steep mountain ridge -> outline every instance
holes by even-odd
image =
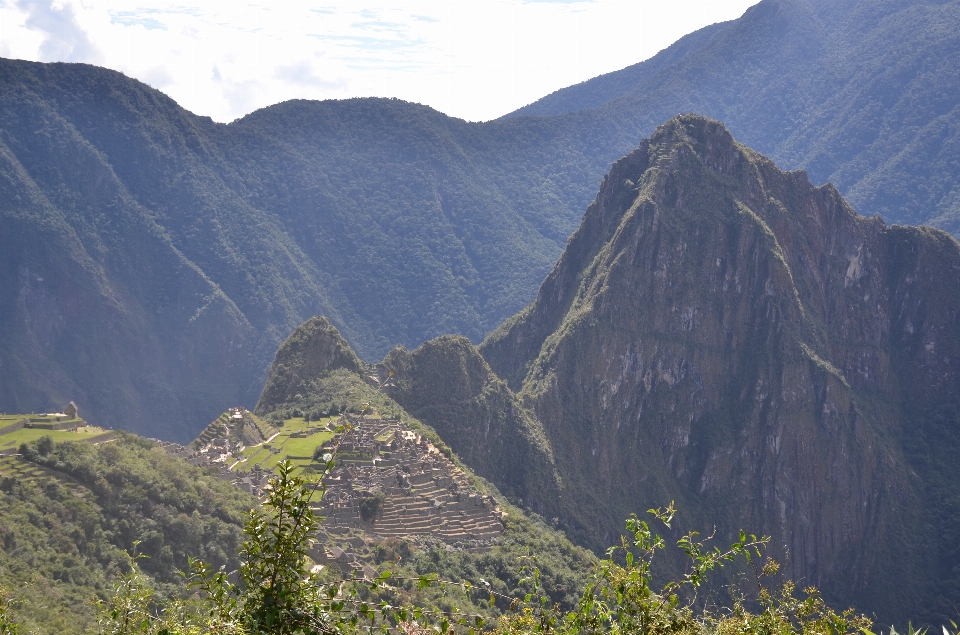
[[[429,425],[448,443],[452,440],[456,454],[479,475],[493,482],[506,494],[521,499],[526,506],[537,511],[548,509],[548,502],[562,496],[562,475],[558,472],[547,437],[539,421],[531,417],[517,397],[500,378],[496,376],[468,339],[456,336],[443,336],[427,342],[412,352],[398,346],[386,356],[380,365],[395,373],[389,395],[408,412]]]
[[[835,604],[853,604],[885,621],[943,621],[960,595],[955,568],[960,561],[955,454],[960,445],[960,340],[960,245],[941,230],[893,226],[856,214],[833,186],[813,186],[803,172],[782,172],[768,159],[736,142],[720,123],[696,116],[680,116],[664,124],[636,150],[614,165],[534,303],[506,322],[476,349],[464,337],[439,337],[412,351],[399,347],[362,373],[378,373],[381,393],[362,382],[351,355],[298,355],[297,350],[349,350],[341,335],[323,319],[309,320],[277,353],[277,376],[300,378],[257,407],[261,416],[279,408],[328,411],[335,393],[400,406],[430,428],[437,445],[452,450],[479,475],[597,551],[616,541],[626,515],[677,500],[679,530],[716,526],[719,541],[742,529],[772,535],[771,554],[783,562],[785,575],[803,585],[818,585]]]
[[[648,61],[560,90],[507,116],[567,116],[586,108],[595,109],[597,118],[618,121],[626,134],[623,141],[650,135],[657,124],[678,113],[696,113],[722,121],[736,137],[788,169],[805,168],[814,183],[833,182],[858,211],[869,216],[881,213],[888,222],[932,225],[957,234],[960,221],[953,154],[957,145],[960,37],[960,3],[953,1],[884,0],[880,2],[805,0],[764,0],[748,9],[740,19],[707,27],[684,38]]]
[[[945,546],[930,523],[934,513],[926,473],[920,474],[910,438],[929,426],[921,413],[960,394],[955,367],[960,356],[956,325],[960,310],[960,247],[949,235],[927,228],[887,227],[880,219],[859,217],[832,186],[813,187],[803,172],[783,173],[769,160],[736,143],[720,123],[688,115],[670,120],[636,151],[615,164],[534,304],[488,337],[479,349],[496,374],[509,380],[542,426],[568,491],[541,513],[558,516],[571,533],[596,548],[607,542],[627,513],[676,499],[693,524],[718,518],[721,535],[740,526],[770,534],[791,578],[820,586],[831,596],[887,616],[915,614],[927,584],[949,588],[952,574],[934,581],[924,576]],[[905,584],[893,590],[882,582],[885,569],[895,563]],[[928,606],[924,610],[948,612],[948,604]]]
[[[270,412],[295,399],[297,394],[303,395],[309,393],[311,381],[331,371],[342,369],[355,373],[361,372],[362,364],[341,334],[326,318],[318,316],[310,319],[296,329],[284,342],[276,353],[256,409],[261,415]]]

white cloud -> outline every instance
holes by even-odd
[[[20,0],[16,5],[26,16],[22,24],[27,29],[41,33],[43,37],[37,51],[37,60],[47,62],[59,61],[68,62],[85,62],[96,63],[102,61],[102,55],[90,39],[84,27],[79,23],[75,3],[64,0]],[[84,10],[80,6],[80,14]]]
[[[358,96],[389,96],[424,103],[449,114],[473,121],[498,117],[555,90],[646,59],[690,31],[720,20],[734,19],[757,0],[443,0],[331,0],[322,6],[299,2],[246,3],[215,1],[173,3],[151,0],[0,0],[0,55],[42,61],[80,61],[112,67],[162,90],[188,109],[227,122],[254,110],[290,98],[322,99]]]
[[[275,66],[274,77],[293,85],[305,87],[314,87],[324,90],[347,90],[347,80],[343,77],[324,77],[322,73],[315,69],[312,60],[301,60],[295,63]]]

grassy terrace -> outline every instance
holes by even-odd
[[[27,461],[15,456],[0,456],[0,478],[15,478],[25,482],[40,483],[50,482],[50,480],[69,481],[69,478],[64,475]]]
[[[302,418],[292,418],[284,421],[278,435],[263,445],[246,448],[242,453],[240,462],[232,468],[236,471],[248,471],[256,466],[272,471],[281,460],[290,459],[297,467],[297,473],[314,463],[312,456],[315,448],[333,437],[334,433],[325,429],[328,424],[335,422],[336,418],[325,418],[319,421],[306,421]],[[306,437],[292,437],[292,434],[315,430]]]
[[[62,416],[60,417],[37,414],[6,414],[0,416],[0,430],[25,419],[29,419],[32,424],[59,424],[76,422],[79,427],[75,430],[50,430],[39,428],[24,428],[0,435],[0,451],[18,448],[20,444],[30,442],[45,436],[50,436],[54,442],[86,440],[102,434],[107,431],[98,427],[86,425],[85,421],[79,418],[72,420]]]

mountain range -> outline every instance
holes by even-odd
[[[866,215],[882,214],[888,222],[928,223],[954,232],[958,205],[956,180],[960,3],[954,2],[763,0],[737,20],[700,29],[646,62],[555,93],[500,120],[471,124],[398,100],[291,101],[265,108],[225,126],[189,113],[158,91],[113,71],[83,65],[0,62],[0,410],[48,410],[74,399],[99,423],[186,441],[228,403],[254,403],[273,352],[290,330],[312,314],[329,315],[365,359],[378,359],[397,343],[410,347],[444,333],[458,333],[476,343],[533,298],[612,162],[631,151],[663,121],[679,112],[697,112],[723,121],[737,137],[789,169],[806,168],[815,184],[830,180]]]
[[[806,170],[814,184],[833,183],[860,214],[881,215],[890,223],[933,225],[960,236],[960,202],[956,176],[957,121],[960,111],[957,95],[960,88],[960,6],[957,2],[894,0],[868,2],[817,0],[778,0],[760,2],[735,21],[716,24],[689,35],[650,60],[558,91],[510,115],[559,115],[592,109],[597,120],[617,121],[629,138],[649,137],[655,126],[678,113],[697,113],[723,122],[739,140],[774,160],[781,168]]]

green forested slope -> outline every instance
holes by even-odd
[[[129,555],[135,551],[147,557],[138,562],[164,597],[182,593],[185,582],[177,570],[188,570],[187,557],[202,558],[230,570],[237,567],[242,523],[256,501],[233,486],[167,455],[150,441],[124,434],[116,441],[95,446],[83,442],[46,443],[42,440],[28,445],[25,457],[0,456],[0,584],[14,594],[16,610],[25,627],[44,633],[78,633],[92,631],[95,611],[92,601],[110,596],[117,576],[129,570]]]
[[[200,559],[215,570],[236,571],[241,556],[242,528],[257,500],[218,476],[171,456],[150,440],[121,432],[116,440],[96,445],[84,442],[54,442],[48,437],[21,446],[21,456],[0,456],[0,585],[12,598],[13,616],[27,632],[75,634],[95,632],[96,601],[112,597],[122,575],[130,571],[130,554],[139,554],[138,565],[156,592],[156,599],[189,597],[194,593],[187,588],[188,558]],[[548,595],[569,610],[596,558],[541,521],[505,503],[509,513],[497,547],[481,552],[450,552],[441,543],[419,547],[393,541],[382,546],[375,564],[395,571],[395,576],[439,574],[446,580],[476,584],[486,579],[493,590],[511,597],[521,597],[531,586],[521,581],[522,558],[534,554]],[[352,409],[367,401],[402,412],[388,397],[375,394],[358,373],[342,369],[331,378],[327,368],[311,378],[337,401]],[[438,588],[419,590],[411,582],[401,593],[387,596],[393,603],[399,600],[447,609],[456,606],[493,617],[501,614],[507,606],[487,607],[484,596],[466,597],[461,591]],[[308,408],[314,395],[289,396],[292,407]],[[408,421],[441,443],[437,435],[414,420]],[[327,565],[328,574],[336,576],[337,567]],[[393,548],[401,549],[403,561],[399,562]],[[478,481],[479,485],[494,494],[497,490]]]
[[[398,342],[413,345],[442,332],[461,332],[476,340],[524,303],[556,257],[602,168],[577,144],[558,140],[554,124],[473,126],[423,107],[394,100],[286,103],[255,113],[227,127],[188,113],[160,93],[117,73],[87,66],[0,62],[0,372],[0,402],[6,410],[41,410],[73,398],[95,422],[185,440],[228,403],[253,403],[267,364],[281,337],[310,314],[325,313],[349,334],[363,356],[381,355]],[[542,165],[548,156],[564,166],[558,175]]]

